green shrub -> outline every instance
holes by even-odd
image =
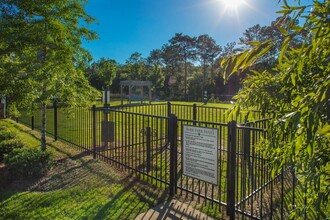
[[[0,132],[0,142],[5,140],[9,140],[15,138],[17,135],[15,132],[6,130],[7,129],[1,129]]]
[[[24,146],[23,142],[17,139],[7,139],[9,140],[4,140],[0,142],[0,162],[2,162],[4,158],[4,155],[9,153],[15,149],[16,148],[23,148]]]
[[[47,151],[42,151],[38,149],[30,148],[17,148],[5,156],[5,164],[7,165],[8,169],[11,173],[17,177],[39,176],[43,174],[51,167],[52,163],[51,153]]]

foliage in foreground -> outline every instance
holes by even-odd
[[[44,174],[52,166],[51,153],[48,151],[41,151],[40,149],[30,148],[17,148],[12,150],[9,154],[5,156],[5,163],[9,170],[14,176],[19,178],[31,176],[40,176]]]
[[[3,162],[4,156],[12,151],[16,148],[21,148],[23,147],[23,143],[17,138],[17,133],[10,130],[5,126],[0,126],[0,163]]]
[[[16,133],[8,130],[7,131],[6,127],[0,127],[1,128],[0,133],[0,141],[3,141],[12,139],[16,137]]]
[[[1,163],[5,155],[10,153],[11,152],[15,149],[24,147],[24,145],[21,140],[15,139],[8,139],[10,140],[5,140],[0,142],[0,161]]]
[[[278,56],[277,63],[273,71],[267,70],[262,72],[254,71],[244,82],[244,87],[236,97],[236,102],[230,114],[237,114],[241,108],[258,107],[263,113],[270,112],[272,116],[268,134],[269,138],[263,150],[269,158],[273,158],[272,162],[274,173],[281,170],[285,164],[292,164],[295,168],[297,179],[306,187],[307,205],[292,207],[293,211],[291,217],[308,212],[322,213],[326,210],[330,193],[330,127],[329,123],[330,101],[330,48],[330,34],[329,17],[330,1],[319,2],[315,0],[312,6],[301,5],[291,6],[284,0],[283,10],[278,13],[283,14],[283,21],[287,16],[292,16],[292,22],[279,24],[283,40]],[[222,65],[225,69],[224,75],[226,79],[235,73],[247,70],[258,63],[259,58],[266,55],[278,42],[274,40],[268,40],[264,42],[250,42],[251,49],[244,52],[222,62]],[[292,46],[291,42],[298,38],[302,39],[302,44]],[[305,21],[302,26],[298,25],[298,21]]]
[[[64,105],[71,106],[80,105],[94,99],[99,93],[90,86],[82,71],[82,66],[89,61],[90,55],[82,46],[82,40],[92,40],[96,38],[96,33],[88,29],[88,25],[95,20],[87,14],[84,8],[87,1],[83,0],[56,0],[52,1],[44,0],[40,1],[28,0],[23,1],[19,0],[2,0],[0,3],[0,36],[1,40],[0,47],[0,82],[2,93],[5,94],[10,103],[9,107],[10,113],[17,113],[16,108],[20,107],[32,111],[36,108],[42,106],[43,111],[41,133],[41,147],[44,151],[46,147],[45,137],[46,135],[46,118],[45,111],[50,99],[59,98]]]
[[[5,166],[10,172],[11,176],[15,178],[19,178],[35,176],[40,176],[48,170],[52,164],[51,153],[47,151],[43,151],[33,148],[26,146],[21,139],[18,139],[18,133],[10,129],[6,126],[0,126],[0,163],[4,161],[6,166]]]

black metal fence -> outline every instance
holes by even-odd
[[[303,189],[295,177],[294,172],[289,165],[279,174],[272,176],[269,161],[257,148],[267,139],[267,119],[261,119],[259,113],[255,111],[253,117],[260,119],[253,122],[246,122],[244,113],[228,121],[225,114],[228,109],[193,105],[175,105],[170,103],[125,107],[107,107],[77,108],[69,110],[60,108],[54,103],[53,108],[47,108],[47,132],[56,139],[60,139],[82,150],[90,153],[94,157],[105,161],[128,172],[133,172],[137,177],[163,188],[168,188],[170,196],[177,195],[208,204],[214,209],[218,218],[228,218],[275,219],[286,219],[297,204],[305,204]],[[183,162],[184,158],[183,145],[183,126],[193,126],[216,129],[217,135],[217,183],[212,183],[183,174]],[[17,120],[27,125],[34,129],[40,129],[41,121],[41,113],[33,116],[23,116]]]

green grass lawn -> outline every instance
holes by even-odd
[[[58,108],[57,116],[58,137],[59,137],[82,146],[92,146],[92,115],[91,108],[77,108],[68,110],[66,109]],[[205,105],[202,103],[196,103],[197,109],[196,119],[200,121],[217,122],[222,122],[227,123],[225,112],[227,108],[231,106],[227,104],[213,103]],[[133,106],[122,110],[136,113],[167,117],[167,102],[155,102],[151,105]],[[184,119],[193,120],[193,107],[192,109],[193,102],[172,102],[171,111],[180,119]],[[48,108],[46,112],[46,129],[49,134],[54,134],[54,109]],[[37,110],[34,114],[34,128],[40,130],[41,128],[41,110]],[[30,126],[31,126],[31,116],[26,114],[27,113],[21,110],[21,116],[18,121]],[[130,115],[125,118],[119,117],[114,120],[113,114],[108,114],[108,120],[112,121],[116,120],[116,126],[120,125],[124,122],[128,121],[130,123],[128,118]],[[104,118],[103,112],[97,112],[96,117],[97,120],[96,125],[98,127]],[[119,101],[111,102],[111,106],[119,105]],[[143,124],[143,121],[138,122]],[[145,125],[141,124],[142,128]],[[122,129],[119,126],[118,129]],[[99,133],[97,133],[98,137]]]
[[[159,189],[151,185],[146,184],[125,173],[119,171],[105,163],[92,158],[71,148],[60,142],[55,142],[51,139],[48,139],[48,149],[54,153],[56,164],[53,169],[48,172],[46,176],[36,179],[5,181],[1,181],[0,196],[0,219],[134,219],[138,214],[146,211],[166,198],[167,193],[163,189]],[[17,132],[21,140],[30,147],[39,147],[39,134],[23,126],[17,124],[9,120],[0,120],[0,125],[4,125],[12,130]],[[7,176],[5,167],[1,163],[0,172],[2,178]]]

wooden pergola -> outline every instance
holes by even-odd
[[[151,89],[152,83],[151,81],[143,81],[129,80],[125,80],[127,81],[122,81],[120,82],[121,92],[121,105],[123,105],[123,96],[124,98],[123,92],[123,88],[124,86],[128,86],[129,90],[129,97],[128,99],[130,105],[132,101],[143,101],[143,87],[148,87],[149,95],[149,103],[151,103],[152,99]],[[142,87],[140,96],[138,97],[133,97],[132,94],[132,88],[135,87]]]

